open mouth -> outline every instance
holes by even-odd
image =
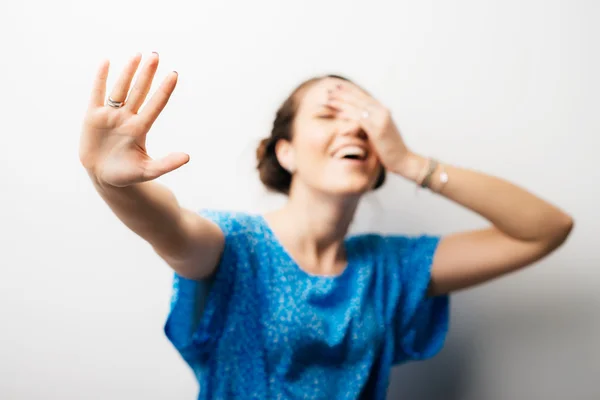
[[[357,155],[348,155],[341,158],[344,160],[349,160],[364,161],[366,157]]]
[[[364,148],[357,146],[345,146],[334,153],[333,156],[334,158],[342,160],[359,161],[365,161],[368,155],[366,150]]]

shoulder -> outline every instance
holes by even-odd
[[[421,260],[425,262],[430,261],[436,250],[440,240],[439,236],[427,234],[416,235],[394,234],[365,233],[351,236],[348,241],[349,246],[362,255],[369,256],[388,261],[413,262]]]
[[[258,260],[250,256],[256,252],[258,248],[268,239],[262,221],[262,216],[259,214],[241,211],[210,209],[202,209],[198,211],[199,215],[216,224],[222,230],[225,240],[222,261],[232,263],[238,263],[244,260],[250,262],[251,257],[255,264]]]
[[[200,216],[215,223],[223,232],[225,236],[240,236],[256,231],[257,224],[259,216],[248,212],[230,210],[208,209],[201,209],[197,211]]]

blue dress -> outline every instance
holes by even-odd
[[[225,236],[225,246],[217,272],[209,281],[190,280],[175,274],[170,310],[164,329],[167,337],[193,371],[200,386],[199,399],[385,399],[391,367],[404,362],[432,357],[443,345],[448,328],[449,312],[449,296],[427,297],[426,291],[430,278],[430,265],[440,237],[367,234],[350,235],[345,242],[348,264],[340,276],[328,277],[311,275],[299,268],[277,239],[262,216],[247,213],[204,210],[199,214],[219,224]]]

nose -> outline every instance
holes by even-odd
[[[358,122],[350,120],[346,120],[341,123],[339,130],[339,134],[342,136],[352,136],[357,137],[363,140],[367,140],[367,135]]]

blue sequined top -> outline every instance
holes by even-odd
[[[165,334],[195,374],[200,386],[199,399],[385,399],[391,366],[408,361],[429,358],[441,349],[448,329],[449,296],[427,297],[426,292],[430,277],[430,266],[439,238],[431,236],[403,236],[371,234],[350,235],[345,241],[348,265],[341,275],[329,277],[311,275],[299,268],[277,239],[262,216],[238,212],[202,210],[201,215],[217,223],[225,234],[225,246],[217,273],[209,280],[196,282],[175,274],[170,310],[165,326]]]

